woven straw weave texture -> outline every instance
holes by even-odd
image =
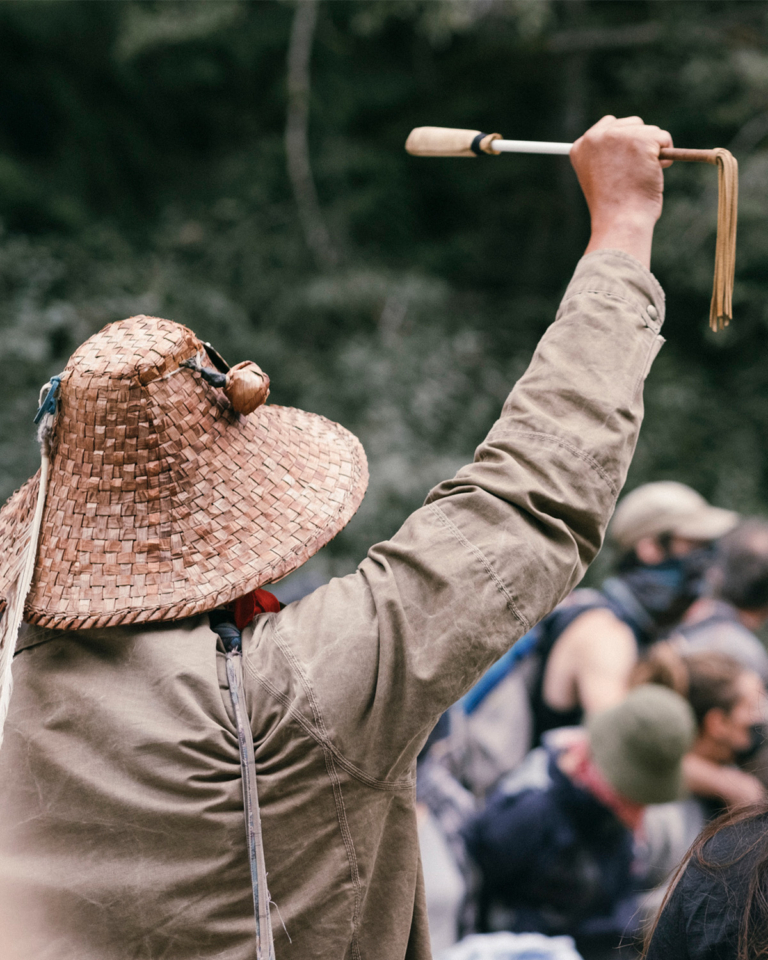
[[[342,427],[318,415],[276,405],[262,406],[246,417],[235,412],[222,392],[179,363],[202,353],[204,346],[188,328],[168,320],[139,316],[107,326],[78,349],[63,372],[53,441],[51,472],[33,582],[25,612],[26,621],[49,627],[77,629],[181,618],[225,604],[252,589],[285,577],[326,544],[352,517],[364,496],[368,477],[365,454],[358,440]],[[18,563],[32,513],[39,479],[38,474],[13,495],[0,512],[0,598],[4,596]]]

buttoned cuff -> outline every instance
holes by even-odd
[[[579,262],[563,299],[563,305],[572,297],[585,294],[599,294],[621,300],[638,316],[647,327],[658,333],[665,319],[665,299],[663,290],[653,274],[631,255],[621,250],[607,249],[586,254]]]

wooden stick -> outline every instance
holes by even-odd
[[[660,159],[694,162],[705,162],[716,166],[718,162],[718,150],[710,149],[663,148],[662,148],[659,154]]]
[[[422,127],[413,129],[406,142],[406,150],[414,156],[439,156],[470,157],[482,155],[497,155],[501,153],[518,153],[552,155],[569,155],[573,143],[503,139],[499,134],[485,134],[475,130],[432,127]],[[676,148],[665,148],[660,151],[660,159],[683,161],[704,162],[717,165],[717,154],[715,150]]]
[[[702,162],[718,166],[718,219],[714,282],[710,313],[710,326],[716,330],[721,329],[728,324],[732,316],[732,296],[734,280],[738,189],[738,166],[735,158],[724,148],[711,149],[662,148],[659,153],[660,160]],[[420,127],[412,130],[405,144],[406,149],[411,155],[438,157],[467,157],[513,153],[569,155],[573,143],[506,140],[497,133],[486,134],[476,130],[433,127]]]

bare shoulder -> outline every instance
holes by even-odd
[[[586,611],[573,622],[556,641],[546,665],[543,682],[544,699],[550,706],[561,709],[569,709],[578,705],[589,711],[612,705],[620,700],[625,690],[629,674],[637,656],[636,641],[630,628],[609,610],[600,608]]]
[[[569,649],[574,653],[584,654],[594,651],[603,651],[629,645],[634,648],[635,644],[634,635],[630,627],[607,608],[595,608],[585,612],[566,628],[557,643],[561,650]]]
[[[635,637],[630,627],[609,610],[602,608],[585,612],[564,632],[555,645],[552,658],[560,669],[572,672],[578,685],[582,687],[586,678],[594,678],[596,682],[609,676],[626,678],[637,658],[637,646]]]

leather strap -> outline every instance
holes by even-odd
[[[256,960],[275,960],[274,945],[270,915],[270,900],[267,885],[267,876],[264,855],[257,787],[253,738],[245,705],[242,658],[240,649],[229,649],[226,661],[227,675],[237,728],[241,763],[246,834],[251,874],[256,928]]]
[[[714,284],[710,312],[710,327],[714,330],[719,330],[728,325],[732,316],[732,295],[734,283],[738,196],[738,163],[731,153],[724,148],[717,148],[712,152],[716,153],[718,172],[718,210]]]
[[[484,152],[481,146],[482,140],[488,135],[479,131],[470,144],[470,148],[473,153],[478,156],[483,156]]]

